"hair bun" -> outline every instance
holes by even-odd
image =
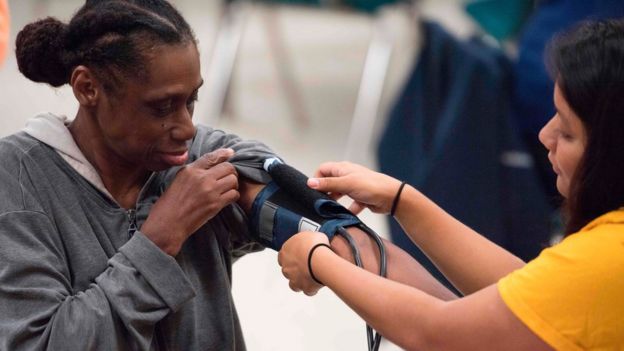
[[[19,71],[32,81],[38,82],[47,83],[55,87],[61,86],[69,82],[70,68],[63,59],[65,33],[67,26],[55,18],[50,17],[28,24],[18,33],[16,41],[16,54]]]

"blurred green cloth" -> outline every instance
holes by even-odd
[[[470,0],[466,5],[466,10],[479,24],[486,32],[498,40],[501,41],[511,37],[518,33],[523,24],[530,14],[533,8],[533,0]]]
[[[302,5],[318,7],[324,7],[348,9],[361,12],[369,13],[373,13],[382,6],[404,1],[406,0],[261,0],[261,2],[266,2],[278,4],[298,5]]]

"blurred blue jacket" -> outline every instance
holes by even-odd
[[[552,36],[569,28],[581,20],[591,20],[624,17],[624,1],[620,0],[541,0],[522,31],[518,45],[519,56],[513,68],[514,76],[514,84],[513,103],[514,117],[517,121],[523,133],[529,138],[535,137],[554,113],[552,98],[554,83],[548,73],[544,61],[545,49]]]
[[[378,147],[378,160],[381,171],[413,185],[451,214],[490,239],[525,259],[534,258],[549,241],[551,209],[539,184],[530,157],[526,154],[511,120],[509,106],[511,91],[511,67],[508,60],[499,49],[491,47],[478,40],[458,41],[437,24],[424,22],[425,43],[418,61],[392,111]],[[404,234],[398,224],[391,219],[391,235],[394,242],[411,253],[432,271],[433,267]]]

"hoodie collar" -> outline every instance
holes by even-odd
[[[115,201],[111,194],[109,193],[95,168],[86,158],[75,142],[68,128],[70,121],[66,116],[59,116],[49,113],[45,113],[36,116],[27,121],[26,126],[23,131],[43,143],[51,147],[74,169],[91,184],[113,201]]]

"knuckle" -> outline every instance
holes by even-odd
[[[203,158],[207,164],[215,164],[217,161],[219,157],[217,153],[215,152],[210,152],[212,153],[205,154]]]
[[[232,163],[228,162],[224,162],[222,163],[224,166],[229,172],[236,173],[236,169],[234,165]]]
[[[180,168],[176,174],[176,178],[180,177],[184,177],[191,173],[194,168],[192,163],[188,165],[186,165]]]
[[[232,174],[233,172],[231,168],[233,168],[233,167],[230,163],[224,162],[223,162],[216,165],[212,168],[213,172],[216,172],[222,175]]]
[[[234,188],[237,189],[239,188],[239,180],[237,176],[236,175],[232,175],[229,177],[232,177],[232,183]]]
[[[316,289],[310,289],[312,290],[308,290],[304,291],[304,294],[307,296],[311,296],[309,297],[316,295],[317,291]]]
[[[240,198],[240,193],[238,191],[234,191],[233,198],[232,202],[238,201]]]

